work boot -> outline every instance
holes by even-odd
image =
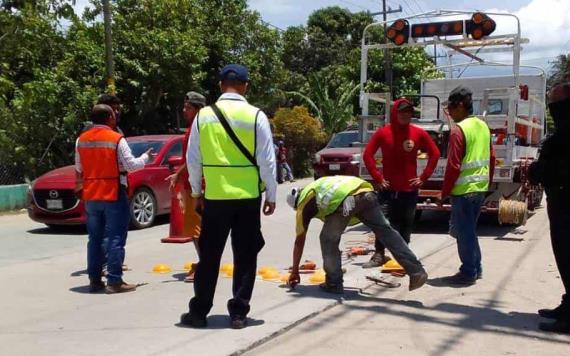
[[[180,323],[183,325],[195,328],[202,328],[207,327],[207,321],[206,317],[200,317],[189,312],[181,315],[180,319]]]
[[[322,290],[328,293],[337,294],[344,294],[344,292],[343,285],[341,284],[334,285],[325,283],[321,283],[319,286]]]
[[[454,286],[470,286],[475,284],[477,279],[477,277],[469,277],[460,272],[459,272],[454,275],[441,278],[441,281],[446,284]]]
[[[115,284],[108,284],[105,290],[107,294],[112,294],[121,293],[132,292],[136,290],[137,286],[137,285],[133,284],[129,284],[123,281],[120,282]]]
[[[560,319],[566,316],[567,314],[564,309],[563,305],[559,305],[559,306],[553,309],[542,309],[538,310],[538,314],[542,317],[550,319]]]
[[[391,260],[391,258],[383,253],[379,252],[375,252],[372,256],[370,260],[362,265],[362,268],[366,268],[365,269],[383,266],[385,263]]]
[[[539,327],[538,328],[543,331],[552,332],[557,333],[570,334],[570,321],[566,320],[557,320],[553,322],[543,322],[539,323]]]
[[[247,324],[247,318],[244,316],[234,315],[230,317],[231,319],[230,325],[232,329],[243,329]]]
[[[410,274],[409,279],[410,277],[409,287],[409,291],[412,291],[418,289],[423,286],[426,282],[428,278],[428,274],[424,271],[419,272],[414,274]]]
[[[100,278],[96,280],[94,279],[95,280],[90,280],[89,289],[89,293],[97,293],[105,289],[105,285]]]

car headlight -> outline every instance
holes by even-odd
[[[354,154],[352,155],[351,164],[358,164],[360,163],[361,155],[362,154]]]

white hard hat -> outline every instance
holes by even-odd
[[[298,188],[292,188],[290,192],[287,195],[286,199],[288,204],[291,208],[296,209],[297,207],[297,199],[299,194],[302,189]]]

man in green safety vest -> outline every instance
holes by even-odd
[[[472,90],[462,86],[457,86],[449,95],[447,106],[448,113],[456,124],[451,131],[448,149],[448,158],[442,191],[442,200],[450,195],[451,202],[450,235],[457,240],[458,252],[462,264],[457,274],[441,279],[446,284],[465,286],[472,285],[482,276],[481,251],[476,230],[481,208],[493,176],[495,157],[489,127],[485,122],[473,115]]]
[[[263,214],[272,215],[275,209],[277,183],[275,179],[276,165],[272,135],[267,117],[261,110],[249,104],[244,97],[248,86],[248,70],[239,64],[231,64],[224,67],[220,73],[220,85],[222,94],[216,103],[200,110],[193,123],[187,153],[189,176],[196,211],[202,215],[201,235],[198,248],[200,259],[195,275],[194,294],[189,306],[190,311],[181,316],[181,323],[193,327],[205,327],[207,323],[206,317],[212,306],[221,258],[228,235],[231,231],[234,260],[233,297],[227,303],[231,328],[245,328],[256,275],[257,255],[265,244],[261,231],[260,216],[262,193],[266,187]],[[205,191],[202,190],[202,174],[205,182]]]
[[[296,238],[294,246],[292,271],[288,283],[293,288],[300,282],[299,267],[304,248],[309,223],[312,218],[317,218],[325,222],[320,235],[320,241],[326,275],[326,281],[319,286],[327,292],[339,294],[343,294],[343,275],[341,265],[341,253],[339,249],[340,239],[343,232],[348,225],[360,222],[371,228],[375,235],[391,252],[395,259],[404,267],[410,278],[409,291],[420,288],[426,281],[428,276],[421,264],[398,232],[392,228],[382,212],[376,193],[371,184],[357,177],[349,176],[329,176],[318,179],[302,189],[293,188],[288,194],[287,203],[296,210]]]

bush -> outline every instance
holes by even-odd
[[[303,106],[296,106],[292,108],[281,108],[277,110],[272,121],[275,136],[282,136],[289,153],[289,157],[295,176],[300,177],[307,176],[310,171],[312,158],[316,151],[323,145],[326,140],[326,134],[322,128],[320,122],[315,118],[310,115],[308,109]]]

